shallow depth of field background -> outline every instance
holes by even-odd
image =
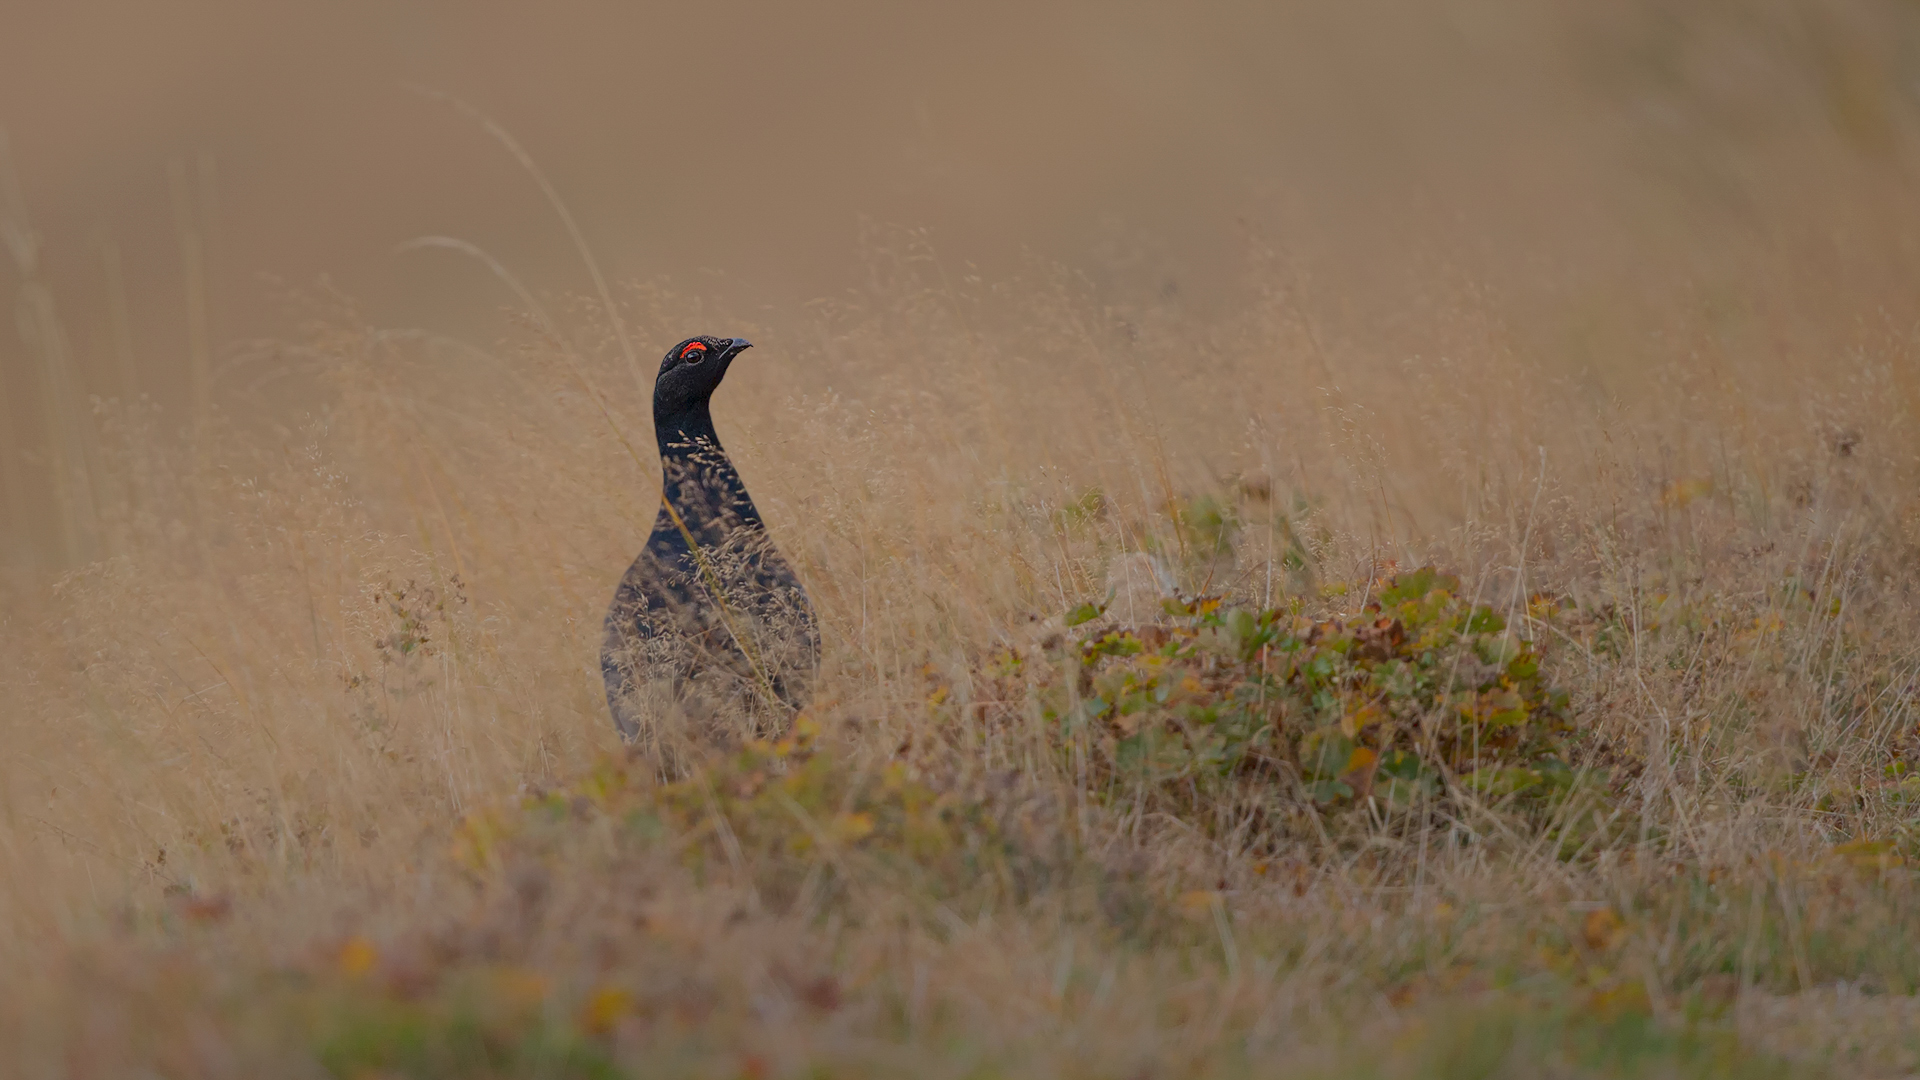
[[[1575,676],[1584,718],[1624,746],[1686,745],[1659,797],[1697,862],[1898,832],[1899,815],[1840,819],[1817,791],[1738,805],[1714,770],[1801,777],[1811,761],[1860,788],[1911,735],[1920,469],[1920,9],[1865,0],[1596,4],[1368,0],[1339,4],[283,5],[13,5],[0,15],[0,290],[15,307],[0,353],[0,971],[42,970],[112,934],[138,939],[179,895],[238,897],[230,948],[258,954],[406,916],[401,896],[463,815],[572,778],[617,749],[593,658],[601,609],[651,521],[657,495],[646,393],[661,350],[696,332],[754,339],[714,404],[720,431],[819,606],[829,646],[820,713],[860,756],[911,758],[933,773],[1016,766],[965,740],[924,734],[928,677],[965,684],[970,664],[1105,589],[1118,555],[1186,543],[1168,508],[1224,498],[1242,523],[1231,557],[1183,564],[1184,586],[1263,601],[1437,560],[1502,599],[1541,590],[1631,606],[1683,595],[1753,616],[1781,580],[1814,581],[1859,605],[1884,695],[1827,700],[1802,680],[1756,681],[1741,637],[1715,686],[1755,704],[1739,740],[1708,745],[1687,705],[1705,677],[1687,661]],[[1047,524],[1099,489],[1098,535],[1069,540]],[[91,1031],[59,986],[0,991]],[[1277,562],[1292,536],[1312,537],[1312,567]]]

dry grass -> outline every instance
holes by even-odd
[[[192,415],[110,397],[83,409],[61,318],[14,206],[4,208],[30,362],[0,374],[37,389],[36,433],[0,432],[0,495],[13,522],[0,615],[0,1073],[26,1075],[1318,1076],[1905,1075],[1920,1067],[1915,871],[1920,855],[1920,374],[1905,192],[1878,186],[1920,139],[1860,4],[1668,23],[1659,4],[1584,27],[1574,54],[1667,122],[1644,146],[1676,171],[1681,205],[1598,226],[1558,274],[1507,256],[1514,242],[1439,225],[1396,241],[1391,268],[1247,232],[1240,290],[1202,304],[1132,280],[1154,260],[1117,250],[1100,286],[1049,265],[997,283],[943,261],[921,233],[871,230],[864,286],[798,310],[745,314],[656,282],[578,299],[520,295],[520,332],[493,348],[369,325],[339,296],[312,298],[303,328],[214,360],[197,338]],[[699,331],[755,340],[715,404],[722,435],[820,612],[826,659],[805,724],[670,783],[616,740],[595,663],[603,607],[653,519],[659,481],[623,335],[643,354]],[[1432,732],[1453,706],[1408,692],[1389,701],[1279,680],[1281,650],[1221,659],[1222,629],[1153,611],[1150,553],[1188,595],[1220,597],[1227,626],[1298,628],[1287,656],[1324,655],[1397,572],[1437,565],[1543,658],[1534,707],[1565,691],[1565,733],[1529,725],[1498,776]],[[1157,679],[1150,659],[1080,661],[1074,643],[1125,627],[1176,650],[1169,700],[1126,714],[1096,695]],[[1785,96],[1823,120],[1769,112],[1742,40],[1806,59]],[[1202,767],[1212,718],[1250,687],[1263,725],[1219,767]],[[1378,782],[1363,748],[1427,754],[1437,774],[1408,802]],[[1144,780],[1124,742],[1146,729],[1176,749]],[[1444,642],[1446,664],[1500,675],[1480,639]],[[1747,234],[1702,210],[1724,186],[1760,228]],[[1334,728],[1348,736],[1338,768],[1308,761]],[[1068,626],[1112,591],[1128,611]]]
[[[654,288],[627,297],[633,334],[647,342],[710,324],[766,343],[720,395],[722,431],[815,598],[829,639],[812,741],[663,790],[616,744],[593,670],[599,611],[654,507],[641,407],[616,392],[616,432],[581,391],[557,342],[536,331],[498,355],[362,326],[336,308],[274,358],[306,378],[314,405],[297,428],[230,415],[196,454],[135,408],[103,405],[92,446],[99,560],[8,594],[1,944],[10,970],[4,1041],[25,1073],[216,1075],[247,1070],[592,1073],[622,1061],[655,1074],[1101,1075],[1558,1071],[1770,1072],[1767,1052],[1907,1069],[1920,959],[1912,928],[1908,760],[1915,723],[1916,370],[1903,345],[1884,342],[1771,387],[1672,364],[1644,401],[1593,403],[1501,350],[1394,368],[1330,339],[1267,262],[1250,271],[1273,299],[1217,326],[1096,306],[1067,279],[951,284],[909,236],[877,267],[873,289],[790,323],[759,326]],[[1104,594],[1115,558],[1158,550],[1191,591],[1321,613],[1351,610],[1384,564],[1440,563],[1523,626],[1572,700],[1574,765],[1604,770],[1606,824],[1573,843],[1513,800],[1467,793],[1412,816],[1298,803],[1237,834],[1192,800],[1143,805],[1098,780],[1041,712],[1048,636],[1068,609]],[[561,319],[592,385],[622,387],[625,364],[589,305]],[[1239,523],[1223,532],[1193,517],[1198,495]],[[1529,618],[1533,594],[1561,597],[1561,614]]]

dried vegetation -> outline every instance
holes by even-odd
[[[825,658],[813,705],[792,730],[668,776],[615,739],[594,663],[602,611],[657,505],[645,406],[599,299],[528,312],[521,333],[492,350],[364,324],[344,302],[323,299],[291,342],[240,353],[192,422],[106,395],[83,418],[57,389],[51,530],[14,550],[0,616],[0,1050],[9,1074],[76,1076],[1419,1076],[1904,1074],[1920,1066],[1911,1034],[1920,1020],[1920,371],[1909,277],[1829,272],[1830,244],[1864,252],[1910,225],[1889,202],[1883,219],[1740,256],[1647,238],[1635,281],[1486,280],[1430,257],[1418,301],[1383,315],[1307,257],[1249,238],[1245,304],[1199,317],[1163,289],[1136,301],[1047,266],[998,284],[943,266],[922,235],[875,232],[866,287],[799,312],[748,317],[652,283],[617,292],[632,341],[676,341],[697,328],[758,341],[715,403],[722,435],[820,610]],[[38,344],[54,348],[52,299],[29,281]]]

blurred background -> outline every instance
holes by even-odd
[[[875,229],[918,229],[946,273],[998,281],[1036,259],[1066,268],[1111,305],[1149,301],[1199,325],[1249,303],[1251,251],[1309,266],[1324,332],[1394,357],[1421,353],[1434,290],[1473,291],[1514,341],[1594,395],[1632,394],[1664,304],[1724,312],[1778,301],[1907,330],[1920,107],[1920,7],[1886,0],[1620,0],[1614,3],[1370,0],[1329,3],[975,3],[964,5],[560,2],[536,5],[409,2],[101,4],[21,1],[0,9],[0,100],[8,251],[0,281],[19,318],[0,335],[0,422],[8,562],[59,562],[46,531],[61,426],[99,400],[150,397],[163,428],[187,425],[196,363],[218,385],[245,341],[288,335],[315,295],[345,299],[371,325],[427,329],[489,346],[507,332],[512,295],[481,266],[442,250],[396,252],[410,239],[437,234],[476,244],[542,296],[592,291],[561,222],[528,173],[451,95],[509,130],[562,196],[613,281],[661,278],[769,319],[863,286]],[[1734,362],[1797,347],[1777,323]]]

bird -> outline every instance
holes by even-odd
[[[773,733],[806,705],[819,657],[819,632],[810,599],[793,569],[774,545],[738,471],[720,443],[711,415],[710,400],[734,360],[752,344],[744,339],[703,336],[685,339],[666,353],[654,386],[653,413],[663,478],[661,506],[646,545],[625,573],[607,610],[600,661],[609,707],[620,736],[630,743],[644,743],[669,765],[692,751]]]

